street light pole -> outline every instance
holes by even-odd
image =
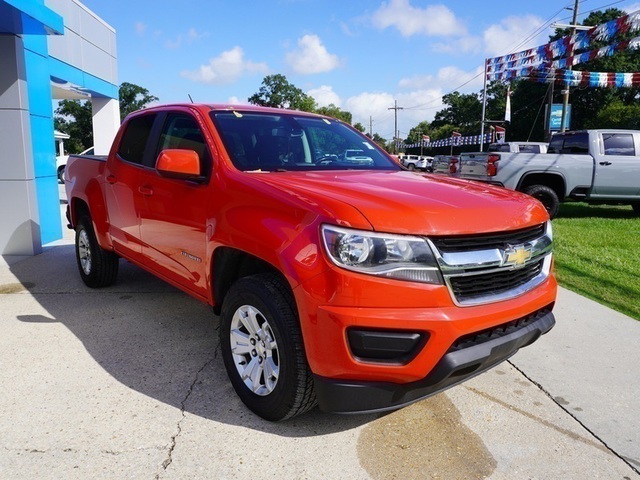
[[[569,97],[570,91],[570,86],[566,83],[563,92],[563,104],[561,120],[561,132],[565,132],[566,128],[566,118],[568,110]],[[580,0],[575,0],[573,12],[573,18],[571,26],[571,36],[575,35],[576,31],[576,25],[578,14],[578,9]],[[571,57],[573,54],[573,44],[570,44],[567,53],[567,57]],[[572,65],[568,65],[567,70],[572,70]]]

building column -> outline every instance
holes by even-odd
[[[23,35],[25,66],[29,104],[33,162],[41,236],[41,242],[45,244],[62,238],[62,233],[57,172],[56,168],[51,83],[47,45],[47,39],[45,35]]]
[[[15,35],[0,35],[0,112],[0,144],[2,148],[0,152],[0,226],[0,255],[34,255],[41,252],[41,234],[39,213],[33,164],[31,127],[26,78],[25,60],[23,52],[23,40]]]
[[[94,153],[97,155],[107,155],[120,126],[120,117],[119,100],[102,97],[91,97],[92,106],[93,124]]]

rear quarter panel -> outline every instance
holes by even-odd
[[[71,223],[74,228],[80,219],[81,206],[82,202],[88,206],[98,241],[103,248],[111,249],[111,242],[108,233],[108,217],[104,197],[104,181],[106,166],[106,157],[100,156],[73,156],[69,157],[65,171],[65,186],[71,217]]]

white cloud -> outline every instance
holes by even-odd
[[[237,105],[249,105],[249,102],[246,100],[241,100],[236,96],[232,96],[228,98],[227,102],[228,104]]]
[[[323,85],[318,88],[309,90],[307,94],[314,98],[319,107],[324,107],[332,104],[338,107],[340,107],[342,103],[340,97],[334,92],[332,86]]]
[[[623,8],[623,10],[628,13],[632,13],[637,11],[640,10],[640,3],[635,3]]]
[[[421,121],[433,119],[435,112],[442,108],[441,98],[444,92],[440,89],[423,89],[395,95],[387,92],[362,93],[346,100],[346,110],[353,114],[353,123],[361,122],[368,130],[370,119],[373,123],[373,131],[388,139],[392,138],[394,134],[395,122],[394,111],[389,108],[394,106],[397,100],[397,105],[404,108],[398,111],[398,128],[401,137],[406,137],[410,129]]]
[[[209,64],[201,65],[198,69],[190,71],[186,70],[181,72],[181,76],[197,82],[221,85],[229,84],[233,83],[242,76],[259,73],[267,73],[268,68],[266,63],[256,63],[249,60],[245,60],[243,49],[237,45],[233,49],[223,52],[218,56],[210,59]]]
[[[482,49],[482,38],[475,36],[464,36],[464,37],[436,43],[431,46],[432,51],[439,53],[453,55],[457,55],[473,53],[479,53]]]
[[[495,24],[486,29],[483,35],[485,46],[485,52],[491,56],[500,56],[511,52],[515,52],[525,50],[546,43],[548,39],[549,32],[541,32],[536,36],[523,43],[523,41],[528,37],[544,23],[542,19],[533,15],[527,15],[522,17],[512,16],[503,19],[499,24]]]
[[[178,48],[181,46],[182,42],[182,35],[178,35],[175,39],[170,39],[165,42],[166,49],[167,48],[173,50]]]
[[[305,35],[297,41],[298,48],[286,55],[286,61],[292,67],[295,72],[302,74],[312,74],[326,72],[330,71],[338,67],[340,62],[337,56],[329,53],[317,35]]]
[[[144,35],[146,31],[147,25],[140,21],[139,21],[135,23],[135,28],[136,32],[139,36],[143,36]]]
[[[193,27],[189,29],[187,33],[187,37],[190,43],[194,41],[199,39],[208,37],[209,36],[209,32],[199,32],[194,28]]]
[[[193,27],[188,30],[186,34],[179,34],[175,37],[166,41],[165,46],[169,49],[177,49],[182,46],[184,40],[186,40],[186,43],[190,45],[195,41],[209,36],[209,32],[199,32]]]
[[[466,84],[459,89],[462,91],[477,91],[478,88],[482,88],[483,82],[482,75],[482,66],[470,72],[463,70],[455,66],[448,66],[439,69],[436,75],[431,75],[417,76],[401,79],[398,84],[399,88],[416,90],[427,89],[440,89],[448,91],[466,82]]]
[[[462,35],[466,34],[466,27],[457,19],[452,11],[444,5],[429,5],[424,8],[413,7],[408,0],[391,0],[387,3],[383,3],[377,11],[372,16],[373,25],[380,29],[394,27],[405,37],[416,35],[439,36]]]

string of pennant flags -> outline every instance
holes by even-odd
[[[630,40],[623,41],[595,50],[590,51],[534,66],[528,66],[503,70],[497,72],[487,73],[487,80],[509,80],[521,77],[527,77],[531,76],[533,72],[544,70],[561,70],[599,58],[611,56],[617,52],[625,50],[640,49],[640,35]]]
[[[547,44],[518,52],[486,60],[487,72],[498,72],[503,70],[514,69],[523,66],[549,62],[555,58],[562,57],[573,51],[589,48],[594,41],[607,41],[619,35],[626,33],[640,31],[640,10],[594,27],[586,31],[580,31],[573,35],[569,35]]]
[[[417,147],[432,148],[454,146],[479,145],[483,136],[479,135],[467,136],[463,136],[459,133],[448,138],[435,140],[436,141],[427,141],[425,138],[420,142],[409,144],[402,143],[400,146],[404,148],[415,148]],[[482,143],[492,143],[495,134],[491,132],[484,134],[484,139]]]
[[[640,87],[640,77],[637,73],[572,71],[571,67],[599,58],[611,56],[619,51],[640,49],[640,36],[627,40],[620,41],[606,46],[573,55],[572,52],[588,48],[596,41],[608,41],[621,34],[640,31],[640,10],[580,32],[563,37],[553,42],[530,49],[486,60],[485,71],[487,80],[509,81],[518,78],[524,78],[538,82],[554,82],[562,85],[584,87]]]

